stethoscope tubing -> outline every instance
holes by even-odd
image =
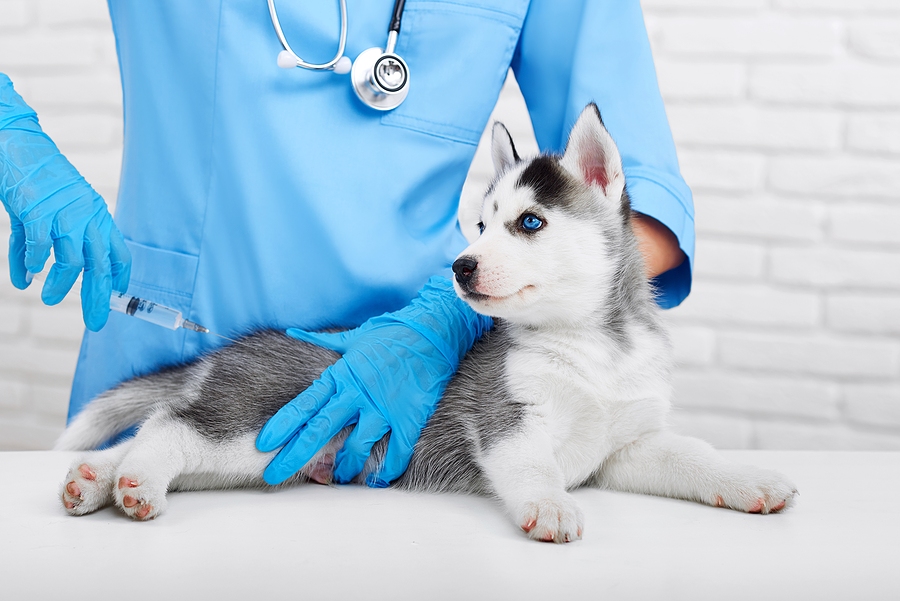
[[[395,32],[399,34],[405,2],[405,0],[395,0],[391,19],[389,27],[389,32]]]
[[[270,15],[276,34],[285,50],[289,52],[296,61],[298,67],[314,70],[330,70],[343,56],[346,43],[347,31],[347,13],[346,0],[339,0],[341,16],[341,23],[338,49],[336,55],[328,62],[319,64],[306,62],[292,50],[283,32],[275,9],[274,0],[267,0]],[[397,4],[401,4],[401,11],[405,0],[398,0],[395,3],[395,12]]]

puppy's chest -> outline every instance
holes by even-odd
[[[596,470],[606,456],[633,440],[642,432],[659,423],[665,410],[654,377],[646,377],[645,359],[618,349],[576,340],[556,340],[552,338],[519,345],[509,354],[506,366],[507,383],[513,398],[524,406],[526,430],[538,435],[548,435],[552,441],[555,457],[568,486],[581,482]]]
[[[509,387],[518,401],[543,412],[563,414],[604,413],[610,404],[621,398],[625,388],[620,359],[616,357],[615,350],[599,344],[546,337],[519,345],[507,356],[506,375]]]

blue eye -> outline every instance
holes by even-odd
[[[482,234],[484,231],[485,227],[482,221],[477,224],[479,229],[479,234]]]
[[[534,231],[538,230],[543,227],[544,224],[542,220],[536,216],[532,214],[527,214],[522,217],[521,225],[524,229],[528,231]]]

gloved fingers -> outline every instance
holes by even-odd
[[[12,283],[16,288],[21,289],[27,288],[31,281],[25,266],[26,238],[24,226],[18,218],[10,214],[11,222],[11,232],[9,242],[9,260],[10,278]]]
[[[110,264],[112,280],[112,288],[117,291],[123,293],[127,291],[128,285],[130,280],[131,266],[132,261],[130,252],[121,233],[120,233],[113,223],[110,233],[109,240],[109,248]]]
[[[84,259],[81,249],[81,236],[64,235],[54,239],[54,246],[55,262],[51,267],[45,281],[41,296],[44,303],[48,305],[55,305],[62,301],[74,284],[84,267]]]
[[[81,291],[82,308],[85,324],[90,331],[98,331],[104,326],[108,319],[112,289],[110,252],[108,244],[112,219],[104,209],[89,222],[85,230],[83,242],[84,276]]]
[[[285,333],[290,337],[323,347],[341,353],[346,353],[356,337],[356,330],[350,330],[339,332],[313,332],[295,328],[289,328]]]
[[[380,469],[370,474],[366,479],[366,484],[371,487],[376,488],[385,488],[393,481],[400,477],[406,470],[408,466],[412,455],[413,449],[402,437],[396,435],[392,432],[388,445],[384,461]]]
[[[359,422],[345,441],[343,447],[337,454],[335,458],[334,480],[338,483],[343,484],[349,482],[361,472],[370,455],[373,445],[389,431],[389,425],[383,417],[376,411],[368,411],[360,414]]]
[[[280,447],[290,440],[298,431],[332,399],[336,392],[336,387],[332,366],[324,371],[322,375],[308,388],[281,408],[275,415],[270,418],[260,431],[256,441],[257,449],[263,452],[270,452]]]
[[[341,397],[337,397],[307,423],[306,427],[290,440],[269,464],[263,474],[263,478],[268,484],[273,485],[281,483],[302,469],[324,445],[357,416],[360,407],[354,402],[342,402]]]
[[[38,219],[31,221],[23,222],[25,234],[25,254],[24,263],[27,270],[33,274],[40,273],[43,269],[46,262],[50,255],[50,251],[53,245],[50,223],[44,219]]]

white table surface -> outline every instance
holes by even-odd
[[[794,508],[782,515],[750,515],[674,500],[587,489],[574,492],[586,515],[584,539],[565,545],[531,542],[490,500],[468,496],[412,494],[391,490],[307,485],[284,491],[214,491],[171,494],[168,512],[150,523],[135,523],[112,507],[84,517],[67,516],[56,494],[72,455],[52,452],[0,452],[0,600],[151,599],[586,599],[857,600],[900,599],[900,453],[731,451],[725,454],[735,460],[780,470],[794,480],[802,494]]]

